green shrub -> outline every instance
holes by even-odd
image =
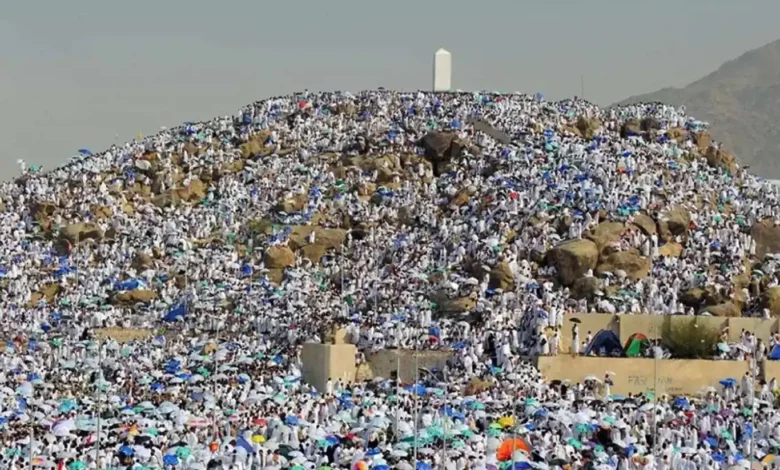
[[[673,321],[666,322],[663,328],[662,341],[665,347],[669,349],[673,358],[688,359],[694,359],[711,358],[716,352],[717,345],[719,341],[719,332],[715,329],[706,326],[702,324],[698,324],[695,318],[685,322]]]

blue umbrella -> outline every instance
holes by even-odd
[[[118,452],[123,455],[128,456],[133,456],[135,451],[131,447],[124,445],[125,446],[121,446]]]
[[[163,459],[163,463],[166,465],[177,465],[179,464],[179,460],[177,456],[175,455],[165,455]]]
[[[420,461],[418,461],[416,465],[416,470],[431,470],[431,466],[428,464],[424,462]]]
[[[89,149],[83,148],[81,149],[79,149],[78,152],[83,155],[92,155],[92,153]]]
[[[727,388],[734,387],[736,386],[737,382],[734,378],[727,378],[719,381],[720,385]]]
[[[285,424],[296,426],[300,424],[299,419],[295,416],[291,415],[287,415],[285,419]]]

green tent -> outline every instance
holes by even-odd
[[[650,343],[646,336],[640,333],[636,333],[631,335],[627,341],[625,346],[626,356],[629,357],[640,357],[644,356],[645,351],[650,348]]]

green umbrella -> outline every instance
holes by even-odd
[[[567,443],[573,447],[578,450],[580,450],[583,448],[583,444],[578,440],[573,438],[567,439]]]
[[[188,458],[191,454],[191,451],[189,447],[178,447],[176,450],[176,454],[180,459],[184,459]]]
[[[730,432],[725,429],[724,428],[721,432],[721,436],[726,439],[729,440],[733,440],[733,437]]]
[[[75,461],[70,464],[69,464],[68,468],[71,470],[81,470],[85,468],[86,468],[86,464],[82,461]]]

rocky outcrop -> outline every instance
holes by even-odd
[[[547,262],[556,268],[560,282],[566,286],[572,285],[578,279],[587,273],[588,270],[595,269],[598,262],[599,256],[597,245],[593,241],[582,239],[584,240],[572,240],[564,242],[552,248],[547,254]]]
[[[490,287],[494,289],[501,289],[505,292],[511,290],[514,286],[514,277],[511,271],[509,264],[505,262],[501,262],[492,269],[490,273]]]
[[[645,278],[649,273],[651,267],[651,263],[649,258],[641,256],[634,248],[630,250],[615,252],[611,254],[603,261],[599,263],[596,271],[599,275],[605,272],[609,272],[616,274],[618,270],[625,272],[628,278],[632,280],[637,280]]]
[[[751,236],[756,243],[756,254],[762,261],[768,253],[780,253],[780,225],[775,226],[773,219],[764,219],[755,223],[751,229]]]

